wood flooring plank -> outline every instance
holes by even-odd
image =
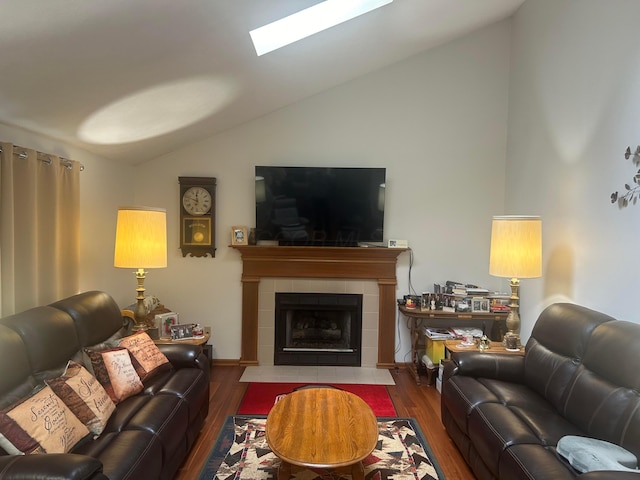
[[[422,379],[422,385],[418,386],[410,372],[404,368],[390,370],[396,384],[387,387],[399,417],[412,417],[416,419],[431,449],[447,480],[471,480],[475,479],[456,447],[448,436],[441,422],[440,409],[440,395],[434,386],[425,385],[426,378]],[[216,366],[211,371],[210,411],[202,430],[191,451],[175,478],[179,480],[196,480],[227,416],[235,414],[247,389],[248,384],[238,382],[245,368],[238,366]]]

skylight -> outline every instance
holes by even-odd
[[[327,0],[311,7],[251,31],[250,34],[258,56],[260,56],[334,26],[376,9],[392,2],[394,0]]]

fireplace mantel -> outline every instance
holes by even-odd
[[[261,277],[364,279],[378,281],[379,291],[378,358],[377,367],[382,368],[390,368],[394,366],[396,304],[395,293],[397,283],[396,272],[397,256],[407,249],[395,249],[376,247],[307,247],[285,246],[232,246],[241,253],[243,263],[242,284],[242,335],[240,364],[245,366],[258,365],[258,288]]]

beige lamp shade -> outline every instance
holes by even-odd
[[[542,263],[541,218],[537,216],[493,216],[490,255],[490,264],[489,271],[491,275],[512,278],[534,278],[542,276]]]
[[[122,268],[162,268],[167,266],[166,215],[166,210],[148,207],[119,207],[118,211],[114,258],[114,266]]]

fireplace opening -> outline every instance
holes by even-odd
[[[362,295],[358,294],[294,293],[275,293],[275,338],[274,365],[308,365],[361,366],[362,308]]]

